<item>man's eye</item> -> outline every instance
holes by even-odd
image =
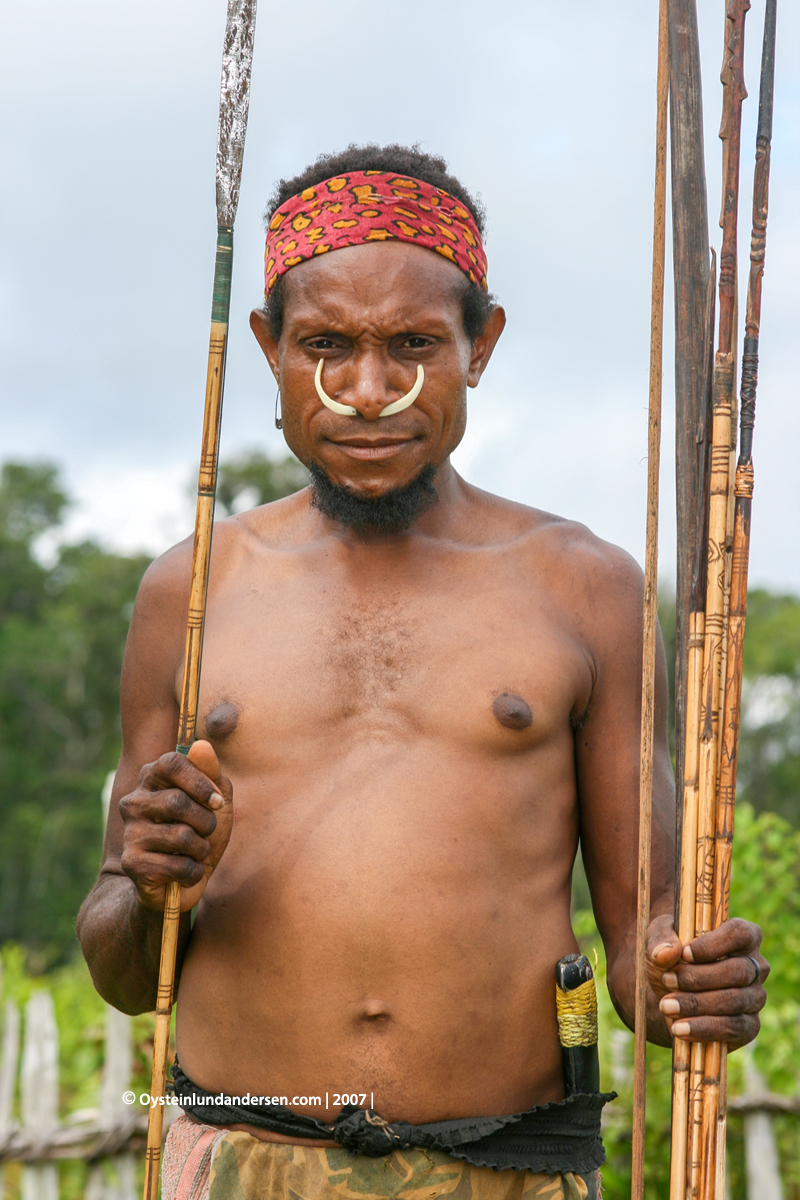
[[[413,349],[420,349],[425,348],[431,344],[429,339],[421,335],[412,335],[407,337],[403,344],[408,348]]]
[[[311,349],[322,351],[330,350],[335,348],[335,343],[330,339],[321,337],[311,340],[308,344]]]

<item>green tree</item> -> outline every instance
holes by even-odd
[[[738,761],[737,796],[751,804],[757,812],[777,812],[796,828],[800,828],[800,598],[754,589],[748,595],[744,661],[744,678]],[[666,650],[670,689],[670,744],[674,753],[674,707],[675,597],[665,590],[659,603],[659,616]]]
[[[741,798],[750,802],[757,811],[772,811],[780,814],[796,828],[800,827],[800,598],[784,595],[774,595],[763,590],[749,592],[745,642],[744,679],[738,772],[738,791]]]
[[[118,681],[122,652],[134,596],[148,559],[110,554],[90,542],[61,548],[53,565],[45,566],[35,557],[36,538],[57,526],[67,503],[53,466],[10,463],[0,473],[0,781],[3,797],[0,819],[0,937],[24,941],[45,963],[61,958],[74,943],[74,916],[97,871],[102,830],[98,797],[106,774],[114,765],[119,750]]]
[[[273,459],[256,451],[220,465],[218,475],[216,504],[218,514],[223,516],[285,497],[308,485],[309,479],[308,471],[297,459],[290,455],[280,460]]]
[[[137,589],[150,557],[110,553],[91,541],[59,546],[54,561],[42,562],[37,554],[37,539],[57,531],[68,502],[53,464],[6,463],[0,472],[0,852],[0,942],[12,940],[25,945],[39,969],[66,959],[75,948],[74,921],[78,908],[96,878],[102,843],[100,795],[107,773],[115,767],[120,751],[119,679],[124,643]],[[257,453],[220,466],[220,515],[242,507],[242,500],[263,504],[305,487],[308,475],[294,458],[273,461]]]

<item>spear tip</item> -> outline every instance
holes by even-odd
[[[250,79],[252,63],[257,0],[228,0],[227,17],[222,62],[216,166],[216,201],[218,225],[233,227],[238,205],[249,103]]]

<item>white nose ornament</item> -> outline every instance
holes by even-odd
[[[379,419],[400,412],[409,407],[414,403],[420,393],[424,380],[424,367],[418,363],[416,383],[406,395],[384,407],[380,414]],[[357,416],[357,409],[352,406],[339,403],[330,398],[323,389],[321,379],[324,359],[320,359],[315,374],[315,387],[319,398],[325,407],[340,415]]]

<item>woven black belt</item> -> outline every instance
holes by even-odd
[[[352,1153],[376,1158],[409,1147],[436,1149],[477,1166],[554,1174],[569,1172],[583,1175],[599,1168],[606,1159],[600,1134],[601,1109],[615,1094],[575,1094],[558,1103],[547,1103],[518,1114],[450,1120],[419,1125],[402,1122],[388,1123],[375,1112],[346,1104],[332,1125],[296,1113],[280,1104],[258,1105],[238,1103],[239,1097],[210,1093],[191,1082],[176,1063],[172,1069],[173,1091],[182,1109],[200,1122],[214,1126],[242,1123],[294,1138],[334,1141]]]

